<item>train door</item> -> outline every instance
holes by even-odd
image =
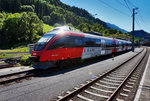
[[[112,52],[112,41],[114,40],[108,39],[106,43],[106,52],[104,53],[109,54],[113,53]]]
[[[113,39],[112,45],[113,43],[112,53],[117,51],[117,43],[115,39]]]
[[[91,50],[92,50],[90,38],[86,37],[84,39],[84,44],[82,56],[82,59],[86,59],[91,57]]]
[[[122,50],[122,48],[121,41],[118,41],[119,47],[118,48],[118,52],[121,52]]]
[[[71,54],[71,58],[81,58],[83,50],[83,38],[81,37],[72,37],[70,41],[72,43]]]
[[[105,55],[105,53],[106,43],[104,39],[102,39],[101,42],[101,55]]]
[[[96,46],[95,53],[94,51],[95,56],[100,56],[101,54],[101,49],[102,51],[101,44],[101,39],[96,39]]]
[[[124,47],[124,43],[125,42],[121,41],[122,50],[123,52]]]

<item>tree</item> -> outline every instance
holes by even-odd
[[[51,17],[49,16],[43,16],[42,20],[43,20],[44,23],[49,24],[51,23]]]
[[[0,31],[2,30],[4,19],[5,21],[5,13],[0,13]]]
[[[108,29],[105,29],[102,33],[103,36],[109,36],[109,32]]]
[[[64,16],[61,14],[57,13],[53,11],[50,15],[51,17],[51,23],[50,21],[51,25],[54,25],[56,23],[60,23],[58,24],[64,25],[66,22]]]
[[[5,13],[0,13],[0,41],[1,39],[0,43],[0,47],[3,41],[2,40],[3,35],[2,34],[2,32],[3,25],[5,18]]]
[[[98,32],[102,33],[104,29],[103,26],[97,23],[95,23],[92,27],[92,31]]]
[[[56,23],[52,26],[57,27],[62,26],[60,24]]]
[[[112,35],[117,33],[117,30],[115,29],[107,29],[109,30],[109,34],[111,34]],[[119,33],[121,32],[120,30]]]
[[[3,33],[3,39],[2,39],[5,44],[6,45],[7,45],[11,46],[19,43],[22,44],[24,43],[25,44],[32,42],[34,42],[36,40],[36,36],[38,35],[42,35],[43,28],[42,30],[43,23],[38,17],[35,13],[31,12],[24,12],[20,14],[19,13],[9,14],[7,14],[7,18],[5,19],[4,24],[2,29]]]
[[[75,27],[71,24],[73,23],[71,23],[66,24],[71,27]]]
[[[20,7],[20,11],[21,11],[24,12],[22,11],[30,12],[34,12],[34,10],[32,6],[28,5],[24,5]]]
[[[78,28],[78,29],[83,32],[90,32],[91,31],[90,28],[91,30],[91,25],[90,25],[86,23],[82,23],[76,27]]]

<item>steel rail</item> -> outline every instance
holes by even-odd
[[[0,64],[0,69],[2,69],[12,67],[15,65],[13,64]]]
[[[107,100],[108,101],[112,101],[112,100],[115,96],[125,83],[128,79],[130,77],[140,64],[146,55],[147,53],[147,49],[146,47],[146,51],[144,55],[143,56],[134,67],[126,77],[123,81],[118,87],[111,95]]]
[[[56,101],[66,101],[70,98],[71,98],[82,91],[83,90],[87,88],[91,85],[93,84],[101,78],[102,78],[111,72],[115,70],[121,66],[125,64],[137,56],[142,52],[143,52],[144,49],[141,50],[143,51],[141,51],[137,54],[133,56],[129,59],[122,63],[121,63],[117,66],[108,71],[104,72],[100,77],[98,77],[95,79],[91,81],[84,85],[83,85],[77,89],[73,91],[68,94],[67,94],[61,98]]]
[[[0,75],[0,85],[1,85],[12,82],[18,80],[24,79],[25,78],[30,77],[35,75],[34,72],[35,70],[33,69],[31,70],[30,70],[19,72],[8,74],[4,75]],[[12,76],[17,76],[19,77],[15,77],[10,79],[2,80],[4,78],[14,77]],[[26,74],[28,75],[25,75],[21,77],[18,76],[22,74]],[[32,72],[34,73],[28,74],[26,73],[30,73],[28,72]]]

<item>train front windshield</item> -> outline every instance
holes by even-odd
[[[48,43],[55,35],[53,34],[47,34],[45,35],[39,39],[39,40],[36,44],[34,48],[34,51],[39,51],[43,50]]]

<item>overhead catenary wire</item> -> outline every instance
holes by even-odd
[[[125,7],[127,7],[127,6],[123,4],[120,0],[115,0],[116,2]]]
[[[136,5],[131,2],[129,1],[131,0],[127,0],[128,4],[135,8],[138,7]]]
[[[132,10],[131,9],[132,7],[131,7],[131,4],[134,5],[130,2],[130,7],[128,3],[129,3],[129,1],[127,2],[127,0],[124,0],[125,4],[126,4],[126,8],[130,11],[130,13],[132,13]],[[139,19],[136,17],[135,22],[136,22],[136,24],[138,25],[138,27],[141,27],[140,22],[139,22]],[[135,14],[137,14],[136,12]],[[131,8],[130,8],[131,7]],[[133,16],[133,15],[132,15]]]
[[[123,1],[119,0],[114,0],[122,6],[128,9],[130,13],[130,15],[120,10],[114,6],[108,3],[104,0],[96,0],[102,3],[106,6],[112,9],[117,12],[118,12],[123,15],[130,17],[134,16],[132,14],[132,8],[137,8],[137,6],[129,0],[121,0]],[[142,14],[139,14],[136,16],[135,22],[139,28],[140,26],[141,30],[143,26],[149,28],[150,28],[150,27],[148,27],[142,16]],[[139,11],[137,12],[139,13]]]
[[[116,11],[126,16],[131,16],[127,14],[116,8],[110,5],[102,0],[97,0],[100,2],[111,8]]]
[[[144,22],[141,12],[139,10],[139,16],[141,20],[143,23],[144,24],[145,24],[145,20]]]
[[[125,3],[127,7],[130,12],[131,14],[132,12],[132,11],[129,6],[127,2],[125,1],[127,0],[124,0]]]
[[[144,20],[142,15],[140,11],[139,12],[139,17],[141,20],[140,21],[142,22],[143,26],[150,29],[150,27],[148,27],[148,25]]]
[[[138,14],[135,21],[136,21],[136,24],[141,28],[143,26],[149,28],[150,28],[150,27],[148,27],[146,22],[144,20],[142,15],[140,11],[138,9]],[[129,0],[124,0],[128,5],[129,3],[128,7],[129,5],[133,7],[131,8],[136,8],[138,7]],[[128,10],[130,8],[129,6]]]
[[[138,17],[136,17],[135,21],[138,26],[141,27]]]

